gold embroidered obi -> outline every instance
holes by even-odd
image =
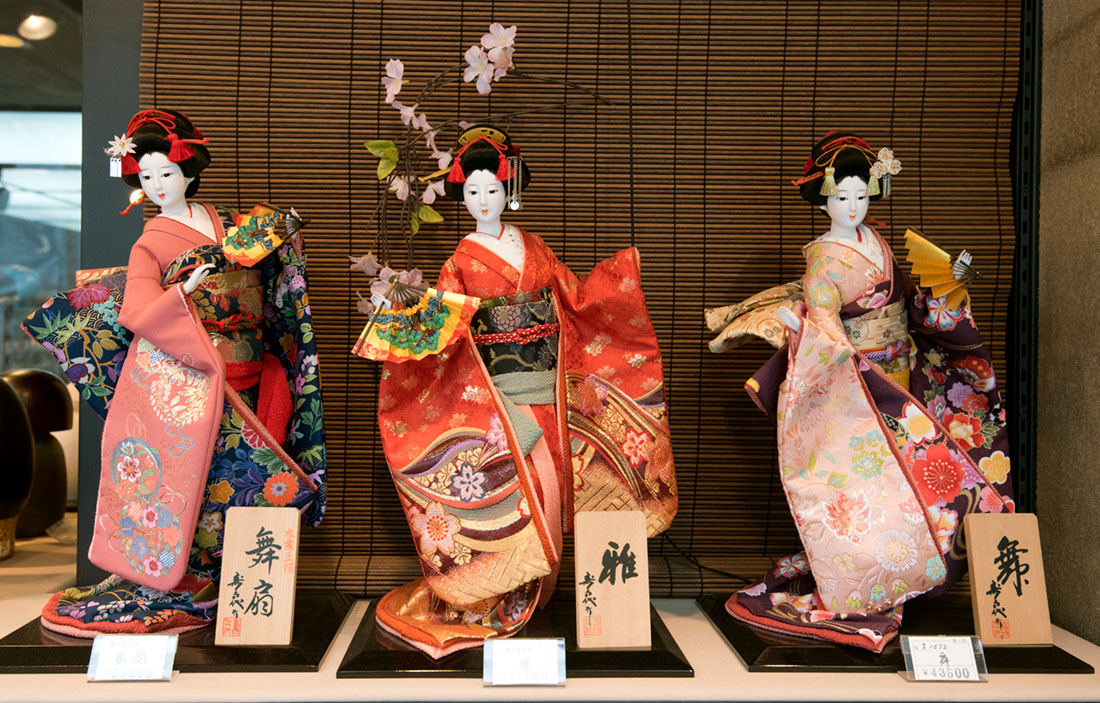
[[[913,342],[908,332],[907,313],[903,299],[889,305],[869,311],[858,317],[842,320],[845,331],[854,348],[860,352],[867,360],[877,364],[886,374],[896,374],[904,372],[906,380],[911,366],[911,356],[913,352]]]

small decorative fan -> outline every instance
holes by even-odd
[[[268,203],[255,206],[247,215],[241,216],[237,224],[227,230],[227,234],[222,243],[223,249],[228,259],[244,267],[250,267],[256,264],[286,241],[291,240],[308,222],[292,208],[288,211]]]
[[[352,353],[371,360],[400,362],[419,359],[438,353],[466,333],[473,315],[478,310],[479,298],[430,288],[423,288],[402,283],[396,274],[389,277],[387,293],[383,296],[391,305],[388,309],[376,307],[352,349]]]
[[[982,275],[970,266],[972,258],[969,252],[964,250],[955,258],[932,243],[915,230],[908,229],[905,234],[908,253],[906,260],[912,264],[912,272],[919,277],[920,285],[931,289],[932,295],[938,297],[945,296],[946,305],[951,308],[957,308],[966,294],[966,287]]]

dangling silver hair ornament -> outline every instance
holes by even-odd
[[[522,160],[520,156],[515,155],[508,157],[508,161],[509,173],[507,187],[509,206],[510,210],[517,211],[522,209],[521,180],[521,170]]]

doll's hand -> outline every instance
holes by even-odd
[[[202,282],[213,268],[215,264],[209,263],[201,266],[193,270],[188,280],[183,285],[183,291],[188,294],[192,293]]]
[[[801,319],[792,309],[785,307],[780,307],[775,313],[782,323],[792,331],[798,331],[801,326]]]
[[[378,293],[372,293],[370,300],[376,309],[381,309],[388,310],[392,309],[392,305],[390,301]]]

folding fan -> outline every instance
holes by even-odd
[[[386,298],[391,304],[390,308],[377,307],[353,347],[352,353],[371,360],[400,362],[419,359],[439,352],[466,333],[473,315],[478,310],[479,298],[430,288],[420,288],[399,282],[396,275],[391,278]]]
[[[255,206],[247,215],[240,216],[236,225],[229,228],[221,245],[228,259],[244,267],[251,267],[288,240],[292,239],[309,221],[299,216],[293,208],[288,211],[267,203]]]
[[[919,277],[920,285],[930,289],[934,297],[945,296],[946,305],[950,308],[957,308],[966,294],[966,287],[974,280],[982,276],[970,266],[972,257],[965,249],[955,258],[932,243],[915,230],[909,229],[905,232],[907,253],[906,260],[912,264],[912,273]]]

